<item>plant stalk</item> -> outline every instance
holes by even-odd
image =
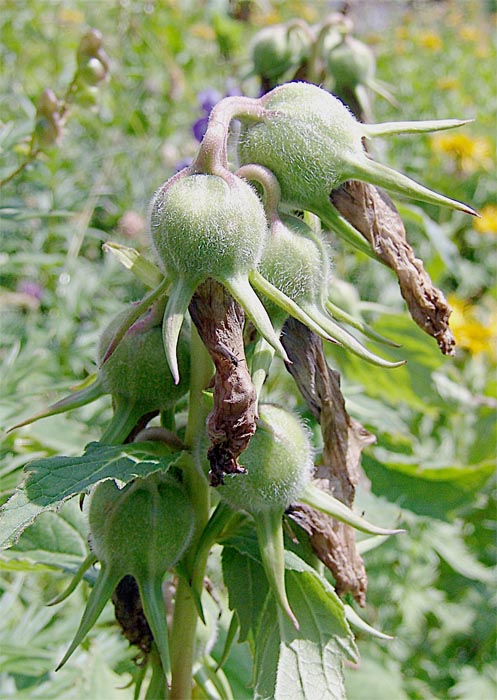
[[[192,692],[196,629],[198,618],[191,582],[180,576],[178,581],[170,640],[171,658],[171,683],[170,700],[191,700]],[[209,519],[210,497],[208,482],[200,464],[199,465],[191,454],[187,454],[182,462],[185,484],[189,492],[196,517],[195,529],[192,541],[183,561],[186,570],[192,578],[203,581],[208,555],[208,550],[200,557],[196,557],[198,541]],[[198,438],[205,429],[206,410],[202,394],[212,374],[212,364],[208,354],[196,330],[192,325],[191,355],[192,359],[191,372],[189,413],[185,439],[186,443],[192,450]],[[191,570],[195,562],[195,571]]]

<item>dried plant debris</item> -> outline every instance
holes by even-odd
[[[244,469],[238,462],[238,457],[246,448],[256,428],[256,393],[246,364],[243,340],[244,313],[242,308],[222,285],[212,279],[208,279],[197,288],[189,307],[192,319],[215,365],[216,370],[214,378],[214,407],[207,420],[207,431],[211,444],[208,452],[211,485],[216,486],[223,483],[224,474],[244,473]]]
[[[324,445],[322,464],[318,466],[315,476],[315,485],[330,493],[348,506],[352,507],[360,472],[360,461],[362,450],[375,441],[374,437],[348,415],[340,388],[339,374],[327,366],[321,339],[297,321],[289,318],[285,324],[282,337],[284,346],[292,362],[287,368],[294,378],[312,413],[320,422]],[[336,589],[339,594],[351,593],[360,605],[364,605],[367,585],[367,578],[363,562],[356,549],[354,529],[303,504],[298,504],[291,508],[290,516],[309,534],[311,544],[318,557],[332,571],[336,584]]]
[[[146,657],[150,653],[153,640],[153,636],[144,614],[143,608],[139,591],[138,585],[134,577],[130,575],[126,575],[121,580],[115,589],[112,598],[115,609],[115,616],[117,621],[121,627],[123,634],[130,644],[138,647]]]
[[[455,341],[449,326],[449,318],[451,311],[442,292],[434,286],[420,259],[416,257],[406,238],[405,227],[392,201],[384,191],[372,185],[351,179],[331,193],[331,201],[343,216],[368,240],[378,257],[397,274],[402,295],[407,304],[410,314],[419,327],[436,340],[442,353],[446,355],[454,354]]]

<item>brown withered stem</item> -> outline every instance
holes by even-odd
[[[340,374],[328,366],[324,354],[322,340],[306,327],[293,319],[288,319],[283,327],[282,342],[293,364],[286,365],[315,418],[320,422],[324,445],[322,464],[318,466],[315,476],[315,485],[330,493],[348,506],[352,507],[359,478],[361,453],[364,448],[375,441],[374,437],[348,415],[340,388]],[[364,605],[367,586],[367,578],[363,561],[356,549],[354,529],[304,504],[295,504],[289,514],[309,535],[311,545],[319,558],[331,571],[335,579],[335,586],[338,594],[351,593],[360,605]]]
[[[244,311],[221,284],[212,279],[208,279],[197,288],[189,307],[190,314],[200,336],[214,363],[216,370],[213,382],[214,390],[214,407],[207,419],[207,431],[211,444],[208,453],[210,468],[209,476],[212,487],[223,483],[224,474],[244,473],[245,469],[238,463],[238,457],[246,448],[256,428],[256,393],[246,364],[243,340]]]

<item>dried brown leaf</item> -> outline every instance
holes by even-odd
[[[353,503],[360,472],[360,462],[362,450],[374,441],[374,437],[348,415],[340,388],[340,375],[327,365],[321,339],[300,323],[288,318],[283,330],[282,341],[292,363],[286,367],[294,378],[312,413],[320,422],[324,445],[322,462],[317,469],[315,476],[315,484],[351,507]],[[331,571],[335,579],[337,592],[341,595],[349,591],[360,604],[364,606],[367,580],[364,564],[355,546],[355,532],[352,528],[304,504],[296,504],[289,513],[309,534],[311,544],[317,555]]]
[[[454,354],[455,341],[449,326],[449,318],[451,310],[442,292],[434,286],[420,259],[416,258],[413,250],[407,241],[405,228],[401,218],[392,201],[384,191],[372,185],[353,180],[345,183],[331,193],[331,201],[338,210],[368,241],[379,258],[397,274],[402,296],[405,300],[412,318],[422,330],[436,339],[442,353],[446,355]]]
[[[244,469],[238,462],[238,457],[247,446],[256,428],[256,392],[246,365],[243,340],[244,311],[223,286],[214,280],[209,279],[197,288],[189,307],[192,319],[215,365],[216,371],[214,379],[214,407],[207,420],[207,431],[211,444],[208,454],[210,465],[210,479],[213,486],[221,485],[225,474],[244,473]]]

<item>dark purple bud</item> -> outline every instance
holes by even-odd
[[[225,97],[239,96],[243,96],[244,93],[238,85],[234,83],[228,85],[225,93]]]
[[[206,132],[208,123],[208,117],[202,117],[196,121],[192,126],[192,131],[195,138],[198,142],[201,142]]]
[[[223,96],[216,90],[212,88],[208,88],[198,93],[197,98],[199,104],[203,111],[208,115],[212,109]]]
[[[175,172],[178,172],[187,167],[191,165],[193,158],[191,157],[185,157],[178,161],[175,165]]]

